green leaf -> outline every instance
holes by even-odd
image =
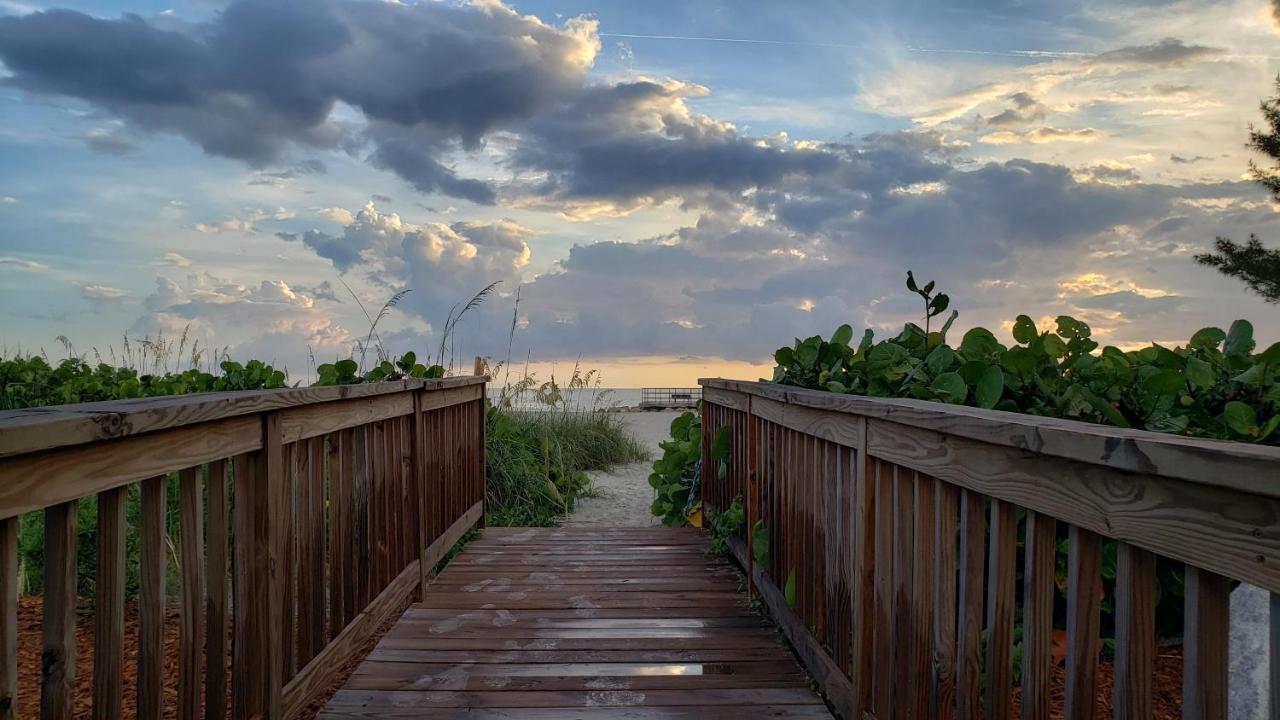
[[[1148,392],[1154,395],[1175,395],[1181,392],[1184,386],[1184,378],[1178,372],[1170,370],[1162,370],[1151,374],[1143,381],[1143,388]]]
[[[994,407],[999,401],[1003,392],[1004,384],[1003,372],[999,366],[993,365],[986,369],[975,388],[975,401],[978,407],[990,409]]]
[[[979,360],[973,360],[962,363],[958,371],[966,384],[970,386],[976,386],[980,381],[989,366],[987,363]]]
[[[984,328],[976,327],[967,331],[961,341],[960,352],[967,360],[988,360],[998,353],[1001,346],[992,333]]]
[[[830,343],[837,346],[847,346],[853,338],[853,330],[851,326],[847,324],[843,324],[834,332],[831,338]]]
[[[718,462],[727,460],[729,456],[731,448],[731,435],[729,426],[723,426],[718,432],[713,442],[711,450],[711,458]]]
[[[1227,402],[1224,409],[1224,418],[1228,427],[1242,435],[1255,435],[1259,433],[1256,414],[1252,407],[1242,402],[1236,401]]]
[[[1253,326],[1247,320],[1239,319],[1232,323],[1226,337],[1223,349],[1224,354],[1230,356],[1247,356],[1253,351],[1255,344],[1253,337]]]
[[[769,562],[770,554],[770,548],[769,533],[762,520],[757,520],[752,529],[752,546],[753,558],[756,565],[767,566]]]
[[[967,386],[958,372],[944,372],[936,378],[930,387],[943,401],[956,404],[963,403],[967,394]]]
[[[1207,362],[1196,357],[1192,356],[1187,358],[1185,372],[1187,379],[1193,383],[1200,390],[1213,388],[1217,383],[1217,377],[1211,365]]]
[[[1220,328],[1214,327],[1207,327],[1199,330],[1193,334],[1188,343],[1188,347],[1204,349],[1215,349],[1226,339],[1227,335]]]
[[[777,364],[785,367],[793,364],[795,360],[795,354],[792,348],[783,346],[775,352],[774,357],[775,361]]]
[[[1266,350],[1259,354],[1258,359],[1268,364],[1280,364],[1280,342],[1276,342],[1269,346]]]
[[[1012,332],[1015,340],[1020,343],[1027,344],[1033,341],[1039,334],[1033,320],[1028,315],[1018,315],[1015,321]]]
[[[789,607],[794,608],[796,603],[796,572],[794,568],[789,571],[784,588],[784,597]]]
[[[919,289],[914,279],[912,271],[909,270],[907,274],[906,285],[907,289],[913,292],[919,293]]]
[[[925,360],[925,365],[931,376],[936,376],[944,371],[951,366],[955,358],[955,353],[947,345],[940,345],[929,353]]]
[[[670,437],[683,440],[688,438],[689,434],[689,430],[693,423],[695,416],[692,412],[685,412],[672,420],[669,430]]]
[[[1232,378],[1233,382],[1238,382],[1250,387],[1260,387],[1266,383],[1267,373],[1267,364],[1263,363],[1251,365],[1247,370]]]
[[[1068,347],[1058,335],[1048,334],[1044,338],[1043,346],[1045,353],[1054,358],[1062,358],[1068,354]]]
[[[819,346],[820,340],[809,339],[800,344],[795,351],[795,357],[797,364],[804,368],[812,368],[816,363],[819,356],[820,348]]]
[[[1258,442],[1264,440],[1272,434],[1280,425],[1280,413],[1270,418],[1263,426],[1257,437]]]

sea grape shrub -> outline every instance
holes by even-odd
[[[400,380],[405,378],[428,379],[444,378],[445,368],[439,365],[426,366],[416,361],[416,353],[409,352],[394,360],[384,359],[366,373],[361,374],[357,362],[352,359],[339,360],[334,363],[326,363],[317,367],[318,381],[314,384],[323,386],[340,385]]]
[[[702,427],[700,414],[688,410],[674,419],[670,427],[670,439],[659,444],[664,455],[654,462],[648,482],[655,491],[655,498],[651,506],[651,512],[669,526],[684,526],[701,510],[699,483],[702,471],[701,448]],[[723,427],[715,436],[711,450],[711,461],[716,463],[720,480],[725,480],[730,446],[729,427]]]
[[[1194,436],[1280,445],[1280,342],[1257,353],[1250,322],[1236,320],[1226,332],[1212,327],[1196,331],[1185,345],[1171,348],[1156,344],[1134,351],[1098,346],[1087,324],[1069,316],[1058,316],[1054,330],[1041,330],[1027,315],[1019,315],[1013,325],[1014,346],[1004,346],[989,330],[979,327],[967,331],[956,348],[945,342],[950,322],[939,332],[929,332],[909,322],[897,336],[877,342],[868,328],[855,348],[851,326],[841,325],[829,339],[813,336],[776,351],[773,382],[801,387],[880,397],[906,397]]]
[[[53,366],[40,356],[0,359],[0,409],[15,409],[53,405],[228,390],[252,390],[286,387],[285,373],[255,359],[245,364],[229,361],[221,362],[222,375],[191,369],[178,373],[144,374],[130,368],[112,366],[104,363],[91,365],[78,358],[68,358]]]

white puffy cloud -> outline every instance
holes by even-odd
[[[110,286],[97,284],[84,284],[80,286],[82,297],[88,300],[99,302],[111,302],[123,300],[129,296],[128,292],[122,289]]]

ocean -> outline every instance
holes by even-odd
[[[599,388],[572,391],[562,390],[562,401],[570,410],[621,409],[639,407],[641,388]],[[517,409],[528,410],[545,409],[547,406],[539,401],[535,391],[526,391],[523,395],[512,402],[512,406]],[[489,396],[491,400],[498,401],[502,388],[495,386],[489,386]]]

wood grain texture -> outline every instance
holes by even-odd
[[[1165,476],[1203,484],[1229,487],[1279,499],[1280,489],[1273,481],[1275,464],[1280,460],[1280,448],[1234,443],[1124,429],[1069,420],[944,404],[919,400],[879,398],[823,392],[773,384],[714,379],[699,380],[705,394],[709,389],[722,389],[846,415],[888,420],[900,425],[937,431],[956,437],[1124,471]]]
[[[1103,594],[1101,556],[1102,540],[1099,535],[1072,525],[1069,530],[1069,544],[1067,590],[1067,641],[1065,675],[1065,719],[1070,720],[1092,720],[1094,716],[1099,647],[1100,609]]]
[[[506,543],[468,544],[427,589],[427,602],[410,608],[325,707],[320,717],[414,717],[629,718],[641,720],[744,717],[831,717],[795,660],[761,617],[744,603],[734,575],[706,575],[707,557],[695,554],[677,564],[692,589],[739,598],[733,605],[683,605],[677,592],[652,597],[614,585],[579,594],[547,593],[545,602],[527,602],[540,592],[530,588],[528,598],[490,599],[489,608],[474,608],[469,596],[483,592],[470,574],[490,565],[482,559]],[[505,529],[512,543],[564,548],[561,556],[571,561],[585,544],[607,545],[625,554],[626,548],[648,548],[685,533],[671,528],[640,528],[624,533],[612,529]],[[782,597],[781,591],[757,568],[762,596],[799,644],[798,651],[818,662],[826,656]],[[562,576],[571,572],[552,558],[541,566],[541,573]],[[617,570],[638,579],[650,577],[647,568],[622,564]],[[848,679],[827,660],[833,689]],[[410,591],[417,581],[417,568],[410,567],[402,577]],[[731,541],[735,554],[745,554],[745,543],[735,537]],[[475,570],[460,578],[458,559]],[[308,694],[291,686],[285,692],[291,698]]]
[[[1009,717],[1012,711],[1012,649],[1015,608],[1015,587],[1017,540],[1016,508],[1009,503],[992,499],[990,514],[990,539],[988,569],[986,632],[987,640],[985,666],[987,676],[985,709],[988,720],[1002,720]]]
[[[957,656],[956,666],[957,699],[956,716],[962,720],[976,720],[980,715],[982,664],[981,654],[984,600],[983,580],[985,572],[984,555],[986,540],[986,498],[968,489],[960,492],[960,560]]]
[[[17,639],[18,535],[18,518],[0,519],[0,720],[14,720],[17,716]]]
[[[208,470],[207,497],[208,502],[206,563],[207,573],[205,709],[208,718],[225,718],[228,706],[227,645],[228,555],[230,538],[229,527],[229,509],[227,491],[227,461],[220,460],[210,463]]]
[[[166,558],[165,554],[167,477],[148,478],[140,484],[141,489],[139,543],[139,594],[138,617],[137,690],[137,712],[140,720],[160,720],[164,706],[163,681]]]
[[[251,716],[262,692],[259,684],[263,678],[253,675],[255,659],[252,655],[255,651],[252,629],[254,596],[254,510],[252,493],[257,467],[256,458],[241,454],[233,459],[233,530],[234,536],[232,578],[233,605],[232,686],[232,707],[234,720],[245,720]]]
[[[783,427],[805,434],[849,447],[858,447],[861,437],[858,419],[801,406],[787,404],[766,398],[753,398],[749,409],[755,416],[764,418]]]
[[[179,651],[178,715],[185,720],[198,720],[201,711],[205,629],[203,522],[204,517],[200,468],[189,468],[179,472],[180,572],[181,589]]]
[[[204,424],[226,418],[252,416],[271,411],[311,404],[400,393],[421,389],[433,391],[481,385],[484,378],[454,377],[435,380],[406,380],[378,383],[252,391],[231,391],[110,401],[0,412],[0,458],[54,448],[96,442],[180,427]]]
[[[957,591],[959,564],[958,548],[960,499],[958,488],[945,482],[937,482],[934,545],[935,556],[934,605],[936,610],[934,632],[934,662],[932,694],[935,716],[940,720],[950,720],[955,717],[958,600]]]
[[[282,442],[286,444],[323,435],[344,429],[410,414],[413,409],[413,393],[407,391],[393,394],[303,405],[280,411]]]
[[[252,450],[262,445],[258,423],[252,418],[234,418],[197,426],[19,456],[0,460],[0,518],[13,516],[83,497],[126,484]]]
[[[123,705],[125,566],[125,512],[128,487],[119,487],[99,494],[97,500],[97,530],[96,535],[97,565],[95,577],[93,692],[93,717],[104,720],[121,717]]]
[[[1208,571],[1189,566],[1185,570],[1185,591],[1183,682],[1183,717],[1211,720],[1224,720],[1227,716],[1228,662],[1229,582],[1225,577]]]
[[[77,593],[76,555],[78,520],[78,501],[73,500],[53,506],[45,510],[44,540],[45,544],[43,602],[40,713],[42,720],[68,720],[73,717],[76,664],[75,613]]]
[[[1213,567],[1223,574],[1275,591],[1280,590],[1280,501],[1226,487],[1193,483],[1168,477],[1118,472],[1106,467],[1062,460],[899,424],[874,421],[869,423],[869,445],[873,454],[955,484],[1092,531],[1192,565]]]
[[[1051,517],[1028,511],[1026,519],[1022,604],[1022,656],[1021,689],[1022,717],[1026,720],[1048,720],[1050,713],[1050,686],[1053,663],[1052,633],[1053,629],[1056,568],[1056,521]]]
[[[1116,720],[1136,720],[1151,718],[1155,643],[1154,615],[1155,611],[1155,555],[1126,543],[1120,543],[1117,552],[1117,566],[1115,612],[1115,643],[1113,712]]]

